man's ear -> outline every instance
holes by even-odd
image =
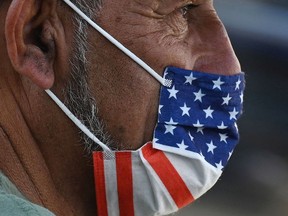
[[[53,85],[55,76],[53,65],[55,58],[55,33],[54,26],[57,21],[56,10],[56,0],[12,0],[12,1],[6,16],[5,33],[8,53],[12,64],[15,70],[22,75],[26,76],[34,82],[35,84],[44,89],[48,89]],[[51,21],[51,20],[53,20],[53,25]]]

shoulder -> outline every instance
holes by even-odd
[[[26,216],[55,216],[51,212],[44,208],[28,201],[17,189],[9,180],[7,177],[5,177],[0,171],[0,216],[19,216],[17,215]]]

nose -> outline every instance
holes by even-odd
[[[240,64],[231,44],[229,37],[225,28],[219,17],[215,14],[216,15],[204,24],[203,25],[197,33],[200,43],[200,50],[199,55],[195,58],[194,65],[194,70],[203,71],[217,74],[228,75],[233,75],[238,73],[242,70]]]

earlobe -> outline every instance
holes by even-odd
[[[47,0],[42,0],[38,1],[32,0],[12,0],[10,7],[7,13],[5,28],[5,32],[7,49],[11,62],[15,70],[21,75],[26,76],[34,82],[35,84],[44,89],[48,89],[53,85],[55,76],[54,73],[53,65],[55,54],[53,33],[53,26],[49,23],[50,14],[49,10],[52,10],[51,1]]]

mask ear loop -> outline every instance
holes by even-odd
[[[49,90],[45,90],[46,92],[51,98],[60,108],[72,121],[76,126],[92,140],[96,143],[106,152],[111,152],[111,150],[107,146],[91,133],[89,129],[78,119],[76,117],[57,97],[53,92]]]
[[[76,6],[69,0],[63,0],[66,4],[72,8],[75,12],[85,20],[95,29],[101,34],[108,40],[117,47],[128,56],[143,68],[158,81],[164,86],[169,88],[173,85],[171,80],[167,80],[162,77],[157,73],[149,66],[142,60],[129,50],[123,45],[93,21],[88,17]]]

